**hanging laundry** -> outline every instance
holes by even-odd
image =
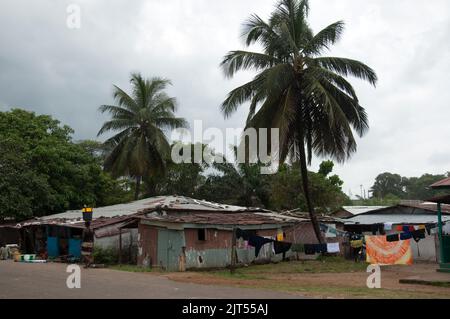
[[[412,238],[412,233],[410,232],[404,232],[400,234],[400,240],[407,240]]]
[[[402,229],[403,232],[409,232],[410,231],[409,226],[403,226]]]
[[[354,240],[350,241],[350,244],[352,248],[359,248],[363,246],[363,240],[361,239],[357,240]]]
[[[409,228],[409,232],[413,232],[415,230],[414,226],[410,225]]]
[[[236,238],[243,238],[243,239],[248,241],[251,235],[250,233],[246,231],[239,228],[237,228],[236,231]]]
[[[431,229],[434,227],[430,224],[428,224],[425,226],[427,234],[430,235],[431,235]]]
[[[419,229],[421,229],[425,230],[426,229],[425,225],[419,225]]]
[[[327,251],[327,244],[314,244],[314,249],[316,253],[326,253]]]
[[[388,223],[384,223],[384,230],[392,230],[393,223],[391,222],[386,222]]]
[[[389,242],[386,240],[386,236],[365,236],[366,248],[366,262],[373,264],[387,265],[396,264],[404,264],[408,265],[412,264],[412,252],[410,242],[410,240],[405,240],[394,242]]]
[[[283,232],[278,232],[276,238],[277,241],[282,241],[284,240],[284,236]]]
[[[255,257],[258,257],[260,251],[263,245],[264,245],[270,242],[273,242],[273,240],[268,238],[266,238],[259,236],[251,235],[249,238],[249,245],[255,247]]]
[[[310,255],[314,255],[316,253],[315,246],[314,244],[304,244],[305,254]]]
[[[403,226],[401,225],[397,225],[396,228],[397,231],[403,231]]]
[[[286,252],[291,248],[292,244],[287,242],[275,241],[274,242],[274,250],[275,254],[285,253]]]
[[[298,252],[302,253],[305,252],[305,246],[304,244],[294,243],[293,243],[291,247],[291,250],[294,252]]]
[[[399,241],[399,234],[390,234],[392,235],[387,235],[386,238],[387,241],[390,242]]]
[[[340,252],[340,247],[338,242],[336,243],[327,243],[327,252],[330,253],[336,253]]]
[[[417,231],[412,232],[412,236],[415,241],[418,242],[421,240],[419,239],[425,239],[425,230],[415,230]]]

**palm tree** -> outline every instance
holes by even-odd
[[[280,128],[280,145],[278,150],[281,161],[300,161],[303,188],[311,220],[318,240],[323,242],[319,227],[310,198],[308,184],[307,165],[311,163],[312,153],[321,156],[328,156],[341,163],[356,151],[356,143],[353,133],[353,129],[361,137],[368,129],[368,121],[366,112],[360,104],[352,85],[344,78],[350,75],[366,81],[375,86],[377,79],[375,72],[368,66],[358,61],[346,58],[321,56],[323,52],[339,40],[344,28],[344,23],[340,21],[333,23],[316,34],[313,33],[307,22],[309,7],[307,0],[281,0],[277,4],[267,23],[257,15],[252,15],[244,24],[243,36],[247,47],[255,43],[262,45],[262,52],[238,51],[230,51],[224,58],[221,65],[226,76],[231,77],[238,71],[252,69],[258,72],[253,80],[231,91],[223,103],[221,108],[225,117],[229,116],[243,103],[250,102],[246,128]]]
[[[164,91],[167,85],[171,84],[169,80],[156,77],[145,79],[139,74],[132,73],[130,81],[132,86],[132,91],[131,95],[115,85],[113,95],[118,105],[102,105],[99,109],[102,113],[107,112],[111,115],[112,119],[104,123],[97,136],[109,131],[120,131],[104,142],[111,150],[104,161],[104,169],[112,172],[113,176],[130,176],[136,179],[135,200],[139,198],[141,181],[143,176],[150,176],[164,171],[166,161],[170,155],[170,145],[164,132],[165,130],[188,126],[183,118],[175,117],[174,113],[176,109],[176,99],[167,95]]]

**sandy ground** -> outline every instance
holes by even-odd
[[[410,266],[382,266],[381,271],[381,289],[368,289],[366,284],[368,273],[362,271],[349,273],[285,273],[281,274],[273,273],[261,273],[247,279],[245,275],[234,278],[230,275],[193,272],[168,274],[168,278],[176,281],[197,283],[204,284],[266,288],[319,298],[450,298],[450,288],[411,284],[400,284],[399,279],[412,276],[434,275],[438,265],[421,263]],[[445,274],[448,278],[450,281],[450,274]]]
[[[0,298],[46,298],[87,298],[91,299],[100,298],[155,298],[164,299],[179,298],[183,299],[210,298],[218,298],[222,299],[235,298],[241,299],[252,298],[261,299],[298,298],[302,297],[281,292],[261,289],[251,289],[198,284],[177,282],[170,280],[165,276],[151,273],[136,273],[105,269],[81,269],[81,289],[68,289],[66,283],[67,278],[70,274],[66,272],[67,265],[55,263],[39,264],[15,263],[11,261],[0,261]]]

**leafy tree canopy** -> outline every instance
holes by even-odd
[[[0,166],[2,174],[0,174],[0,219],[9,218],[22,219],[34,216],[41,216],[59,212],[69,209],[79,209],[83,204],[104,205],[120,202],[128,199],[119,184],[108,175],[103,172],[98,160],[81,144],[73,143],[72,138],[73,129],[46,115],[40,115],[20,109],[14,109],[7,112],[0,112]]]

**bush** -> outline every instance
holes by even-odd
[[[117,264],[119,260],[119,254],[117,249],[113,248],[103,248],[96,246],[95,246],[93,251],[94,263],[99,264],[104,264],[108,265]]]

